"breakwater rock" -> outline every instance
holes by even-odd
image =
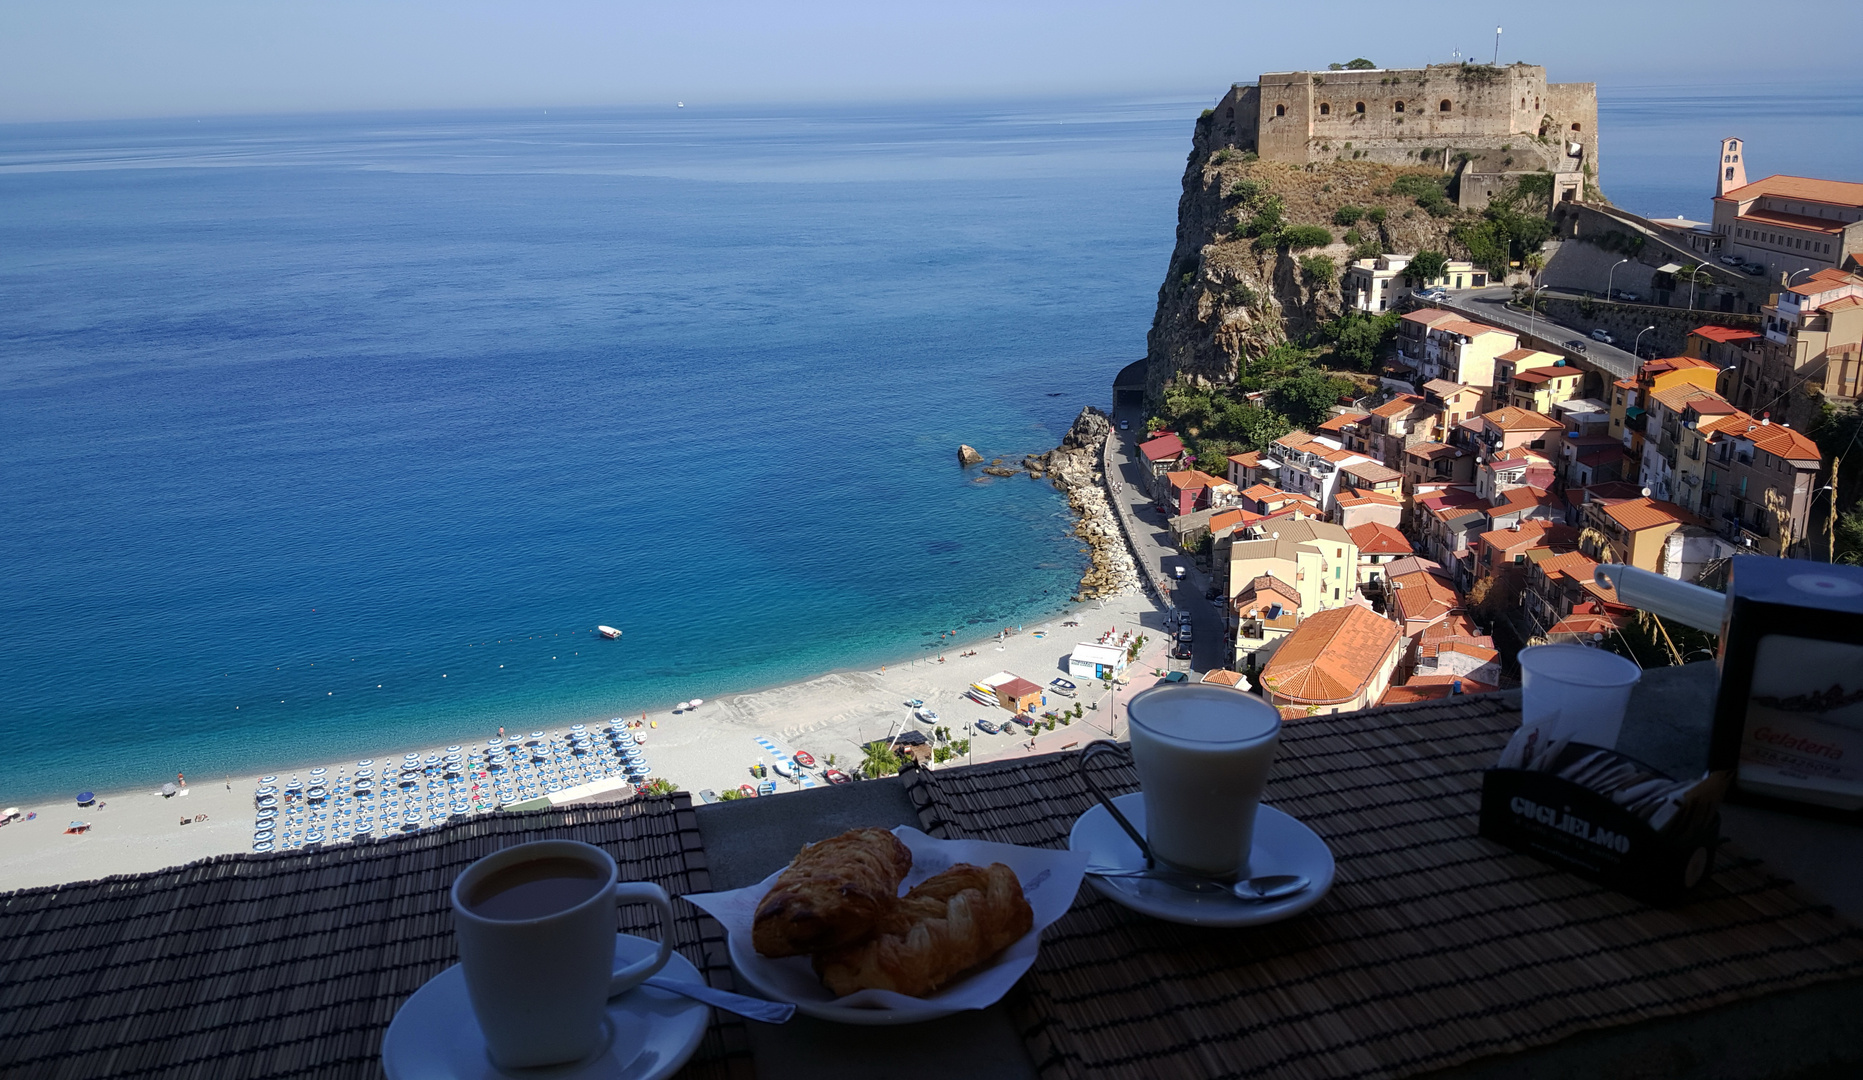
[[[983,461],[982,455],[974,448],[966,444],[961,444],[957,452],[960,465],[966,467],[977,464]]]
[[[1066,495],[1078,521],[1074,533],[1087,544],[1091,564],[1083,575],[1075,599],[1083,600],[1120,595],[1140,587],[1132,555],[1106,496],[1101,469],[1101,449],[1112,428],[1107,415],[1089,405],[1083,409],[1056,450],[1025,458],[1023,467],[1035,478],[1045,478]]]

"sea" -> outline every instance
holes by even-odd
[[[1183,165],[1202,98],[776,107],[720,106],[200,118],[0,126],[0,628],[0,804],[285,768],[641,711],[921,656],[1063,611],[1086,561],[1063,498],[1045,483],[958,468],[960,442],[1011,462],[1053,447],[1083,404],[1107,405],[1117,369],[1140,357],[1172,246]],[[1601,86],[1603,187],[1633,211],[1705,218],[1719,136],[1747,137],[1751,171],[1863,179],[1858,87],[1696,91]]]

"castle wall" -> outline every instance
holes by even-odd
[[[1596,85],[1592,83],[1566,83],[1548,85],[1545,115],[1552,117],[1554,127],[1563,141],[1579,143],[1582,153],[1581,162],[1590,166],[1593,182],[1597,184],[1601,171],[1598,159],[1598,117]]]

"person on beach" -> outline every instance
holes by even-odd
[[[186,784],[184,774],[178,772],[177,777],[179,787],[185,788]]]

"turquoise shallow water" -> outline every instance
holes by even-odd
[[[1139,355],[1170,249],[1193,100],[845,110],[480,113],[0,127],[0,475],[5,489],[0,615],[9,642],[0,672],[0,796],[7,800],[378,753],[498,725],[625,713],[917,654],[947,628],[983,633],[1058,608],[1082,568],[1064,502],[1043,483],[975,480],[953,464],[959,441],[1008,458],[1052,447],[1082,402],[1104,402],[1117,367]],[[1605,188],[1643,213],[1705,212],[1712,139],[1745,130],[1756,169],[1855,178],[1860,143],[1824,137],[1856,126],[1859,95],[1836,90],[1736,96],[1604,90]],[[624,628],[620,643],[593,638],[598,622]]]

